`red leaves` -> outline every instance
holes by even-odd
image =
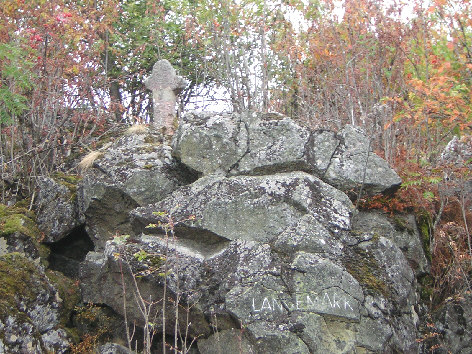
[[[56,21],[62,24],[62,23],[66,23],[69,22],[69,21],[72,16],[73,15],[69,12],[62,12],[55,16]]]

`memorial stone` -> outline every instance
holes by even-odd
[[[173,135],[174,128],[175,106],[178,94],[184,89],[187,83],[183,77],[177,75],[169,61],[164,59],[158,61],[154,64],[151,76],[144,81],[147,88],[153,92],[153,123],[156,128],[165,128],[166,133]]]

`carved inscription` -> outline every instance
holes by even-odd
[[[251,308],[253,313],[259,313],[268,312],[272,313],[276,312],[299,311],[315,311],[326,312],[326,310],[340,312],[353,312],[355,311],[349,300],[346,297],[340,296],[335,292],[331,293],[326,292],[321,294],[312,293],[308,294],[299,294],[290,301],[281,300],[274,297],[270,297],[252,298]]]

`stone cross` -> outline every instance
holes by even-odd
[[[154,64],[151,76],[144,81],[146,88],[153,91],[153,109],[154,117],[153,124],[158,128],[165,127],[168,134],[173,134],[174,129],[175,107],[177,96],[185,87],[187,83],[183,77],[177,75],[170,62],[164,59],[158,61]]]

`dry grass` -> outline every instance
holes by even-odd
[[[125,131],[125,135],[135,135],[144,134],[148,133],[149,129],[147,126],[147,125],[142,124],[138,124],[130,127]]]
[[[96,151],[92,151],[86,155],[79,163],[78,166],[79,170],[84,171],[88,169],[92,166],[96,159],[97,159],[103,155],[103,153]]]

